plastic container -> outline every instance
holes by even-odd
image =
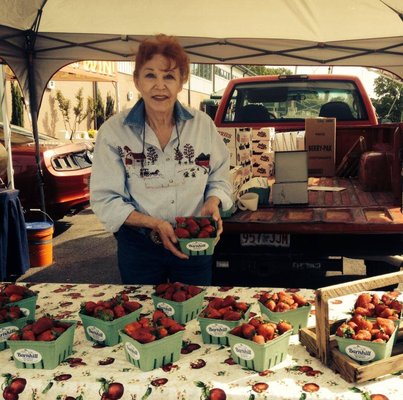
[[[231,355],[234,361],[240,365],[258,372],[262,372],[273,367],[287,358],[289,342],[292,331],[289,330],[278,337],[263,344],[258,344],[250,340],[228,333],[227,335],[231,349]]]
[[[8,347],[7,342],[7,340],[12,333],[19,330],[21,328],[26,325],[28,317],[26,316],[23,317],[13,321],[5,322],[0,324],[0,352]]]
[[[250,306],[242,318],[236,321],[231,321],[220,319],[205,318],[199,316],[198,319],[200,326],[203,342],[203,343],[208,344],[229,345],[229,341],[227,335],[227,333],[235,327],[243,323],[249,319]]]
[[[47,267],[53,264],[53,248],[52,239],[54,228],[52,222],[26,222],[26,226],[29,249],[30,267]]]
[[[395,341],[395,337],[397,334],[397,326],[387,343],[380,343],[362,340],[357,340],[350,338],[341,337],[336,335],[335,338],[340,352],[346,355],[360,364],[365,364],[387,358],[391,356],[392,351]]]
[[[181,324],[185,324],[195,318],[199,315],[202,309],[202,305],[206,289],[203,289],[200,293],[193,297],[183,302],[178,302],[166,299],[159,297],[154,294],[151,295],[154,305],[155,309],[161,309],[165,314]]]
[[[312,306],[311,304],[305,306],[299,307],[296,309],[290,310],[283,312],[274,312],[270,310],[259,301],[259,305],[261,313],[267,316],[269,320],[274,322],[287,321],[293,326],[293,334],[297,334],[299,331],[299,329],[307,327],[308,319]]]
[[[7,344],[10,348],[17,368],[32,369],[54,369],[72,353],[74,337],[77,321],[65,320],[60,320],[65,323],[69,323],[73,324],[54,341],[38,341],[16,340],[7,340]]]
[[[107,346],[114,346],[118,344],[121,339],[119,334],[119,330],[123,329],[126,324],[138,320],[142,307],[129,314],[111,321],[106,321],[80,313],[79,316],[83,324],[86,338],[90,341]]]
[[[120,330],[121,340],[123,344],[127,360],[144,372],[153,370],[169,363],[173,363],[179,359],[184,331],[180,331],[172,335],[166,336],[166,337],[149,343],[143,344],[137,341]]]
[[[36,307],[36,305],[38,297],[37,295],[29,297],[28,297],[15,302],[7,303],[8,306],[18,305],[22,311],[28,319],[33,320],[35,319]]]

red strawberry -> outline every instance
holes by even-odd
[[[201,218],[198,222],[201,227],[206,227],[211,225],[211,223],[209,219],[207,218]]]
[[[18,294],[11,294],[9,298],[10,303],[11,302],[15,302],[19,301],[23,299],[23,296]]]
[[[123,306],[127,311],[132,312],[136,311],[137,309],[141,308],[141,304],[139,302],[135,301],[127,301],[123,303]]]
[[[52,330],[47,330],[39,334],[36,338],[37,341],[52,341],[56,339],[56,337]]]
[[[177,302],[182,302],[186,300],[187,299],[186,294],[186,292],[182,290],[177,290],[172,296],[172,300],[176,301]]]
[[[97,305],[96,303],[92,301],[87,301],[84,306],[86,314],[91,315],[93,314],[94,310]]]
[[[168,283],[162,283],[158,285],[155,288],[155,293],[158,294],[164,293],[170,286],[170,284]]]
[[[9,297],[14,294],[20,295],[22,299],[22,297],[26,291],[26,289],[24,286],[14,285],[16,284],[11,284],[5,287],[4,292]]]
[[[186,218],[184,217],[177,217],[179,216],[175,217],[175,218],[177,225],[177,226],[181,227],[185,227],[186,225]]]
[[[125,316],[126,314],[125,308],[121,305],[119,304],[115,306],[114,306],[113,310],[114,316],[114,318],[119,318]]]
[[[198,239],[199,238],[210,238],[210,233],[206,232],[208,231],[203,230],[201,231],[197,234]]]
[[[36,339],[35,335],[32,330],[30,330],[22,332],[21,340],[35,341]]]
[[[166,314],[162,311],[158,309],[154,311],[152,318],[153,322],[155,323],[161,319],[162,318],[166,317]]]
[[[215,230],[214,226],[210,225],[208,226],[204,226],[202,230],[207,232],[211,234],[215,232]]]
[[[51,329],[53,326],[53,322],[51,318],[44,316],[35,321],[32,326],[32,330],[36,336],[47,330]]]
[[[175,228],[175,235],[179,238],[189,238],[190,236],[190,231],[186,230],[188,229],[177,227],[179,228]]]
[[[185,330],[184,326],[178,323],[175,323],[175,324],[169,327],[168,330],[169,334],[171,334],[171,335],[180,331]]]

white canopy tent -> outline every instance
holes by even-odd
[[[186,0],[120,0],[116,2],[105,0],[0,0],[0,55],[11,68],[19,81],[26,98],[30,100],[34,135],[37,139],[37,115],[45,86],[56,71],[67,64],[81,60],[134,60],[139,41],[157,33],[174,34],[189,53],[191,62],[229,64],[361,66],[384,69],[403,79],[403,0],[230,0],[197,2]]]

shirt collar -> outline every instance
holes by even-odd
[[[140,127],[144,126],[145,105],[143,99],[139,99],[130,111],[126,117],[124,121],[124,125],[136,125]],[[193,115],[177,100],[174,106],[174,113],[176,121],[185,121],[193,118]]]

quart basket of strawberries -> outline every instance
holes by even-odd
[[[234,296],[229,295],[224,298],[217,297],[210,299],[207,307],[203,309],[198,318],[202,335],[203,343],[210,344],[229,345],[227,334],[231,329],[249,319],[251,304],[237,300]]]
[[[12,333],[17,331],[26,324],[28,318],[22,311],[18,305],[8,305],[2,306],[0,303],[0,351],[4,350],[7,346],[7,340]]]
[[[81,304],[79,316],[83,324],[87,340],[106,346],[114,346],[119,343],[120,339],[119,330],[123,329],[124,326],[130,322],[135,321],[139,318],[142,306],[139,302],[130,300],[127,294],[123,293],[119,293],[113,297],[106,300],[88,301]]]
[[[353,316],[350,320],[344,322],[337,328],[335,338],[338,345],[339,351],[345,354],[356,361],[360,364],[365,364],[392,356],[391,355],[398,328],[394,320],[386,318],[378,317],[374,319],[367,318],[359,314]]]
[[[293,329],[292,325],[285,321],[276,322],[270,321],[261,316],[256,316],[249,319],[249,321],[241,324],[232,329],[227,335],[231,349],[231,354],[234,361],[244,367],[260,372],[268,369],[278,364],[287,358],[289,342]]]
[[[7,343],[10,348],[17,368],[32,369],[54,369],[65,359],[72,353],[75,328],[78,321],[62,320],[56,320],[49,316],[44,316],[34,321],[30,321],[20,329],[9,336]]]
[[[24,314],[32,320],[35,319],[35,315],[37,299],[38,297],[36,293],[27,287],[27,286],[9,283],[4,285],[0,286],[0,304],[9,305],[15,305],[19,306]]]
[[[178,282],[171,283],[162,283],[155,286],[155,292],[151,295],[155,308],[163,311],[168,316],[172,318],[179,323],[184,324],[197,317],[201,310],[205,292],[205,289],[194,285],[188,285]]]
[[[212,255],[214,252],[214,248],[217,242],[217,223],[213,218],[209,217],[194,217],[196,216],[182,217],[177,216],[176,218],[176,225],[174,230],[179,244],[180,250],[187,255],[193,256]]]
[[[183,335],[185,328],[184,326],[168,316],[162,310],[155,310],[151,318],[145,317],[126,325],[120,334],[125,351],[126,359],[131,363],[139,368],[143,371],[150,371],[166,364],[175,362],[179,359]]]
[[[293,332],[294,334],[298,333],[299,329],[304,328],[307,326],[309,314],[311,310],[312,306],[302,295],[294,292],[291,293],[283,291],[277,292],[265,292],[261,294],[258,301],[261,313],[267,316],[269,320],[276,322],[284,320],[290,322],[293,327]]]

